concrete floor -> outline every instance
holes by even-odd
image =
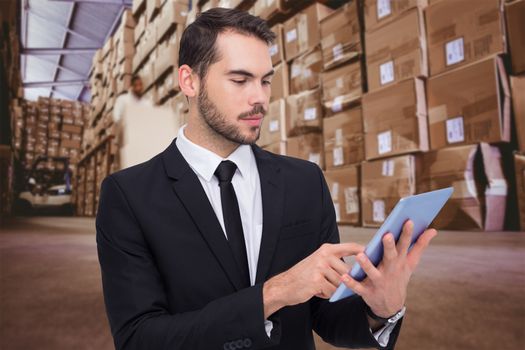
[[[84,218],[36,217],[10,220],[0,223],[0,349],[82,350],[87,349],[108,350],[113,348],[104,309],[94,235],[94,219]],[[441,232],[428,250],[411,282],[407,303],[408,310],[397,348],[403,350],[482,349],[525,349],[525,233],[495,233]],[[365,244],[373,234],[375,230],[341,227],[342,241],[355,241]],[[336,349],[319,341],[318,350]]]

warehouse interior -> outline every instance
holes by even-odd
[[[455,192],[431,225],[440,232],[426,251],[408,288],[407,311],[396,349],[525,349],[525,28],[525,0],[0,0],[0,349],[114,349],[104,304],[95,236],[95,222],[102,180],[112,173],[146,161],[167,148],[188,118],[188,105],[178,83],[178,51],[182,33],[201,13],[215,7],[237,8],[265,19],[277,37],[269,49],[274,71],[270,101],[257,144],[269,152],[312,161],[322,169],[331,194],[342,242],[368,243],[401,198],[451,186]],[[120,112],[119,102],[131,93],[133,76],[141,77],[144,102]],[[316,336],[316,349],[336,349]]]

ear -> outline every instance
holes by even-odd
[[[179,67],[178,72],[178,79],[180,88],[183,93],[188,97],[193,97],[197,96],[199,87],[199,81],[197,77],[193,72],[192,68],[185,64]]]

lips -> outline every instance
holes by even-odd
[[[260,125],[263,118],[263,115],[261,114],[256,114],[258,115],[254,115],[247,118],[243,118],[242,120],[253,126],[258,126]]]

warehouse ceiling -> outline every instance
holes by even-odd
[[[40,96],[73,100],[78,100],[87,102],[91,99],[88,82],[93,57],[97,49],[101,48],[107,39],[118,27],[123,11],[132,6],[132,0],[22,0],[21,7],[21,19],[20,38],[22,47],[21,56],[21,68],[25,99],[34,100]]]

